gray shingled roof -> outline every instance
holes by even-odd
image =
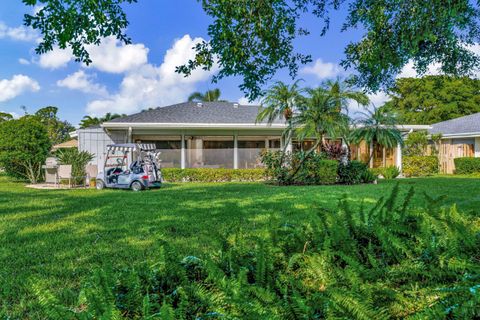
[[[480,132],[480,113],[470,115],[450,120],[438,123],[432,125],[432,129],[428,130],[431,134],[435,134],[440,133],[445,135],[448,134],[460,134],[464,133],[468,134],[471,133]]]
[[[110,121],[107,123],[204,123],[247,124],[253,124],[261,107],[252,105],[239,105],[234,108],[234,103],[228,102],[203,102],[201,107],[197,106],[197,102],[187,102],[183,103],[157,108],[130,115],[125,117],[117,118]],[[274,123],[283,123],[279,120]]]

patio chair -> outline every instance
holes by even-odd
[[[57,185],[62,179],[64,180],[68,180],[70,189],[72,186],[72,178],[73,180],[72,173],[72,165],[59,165],[57,173]]]

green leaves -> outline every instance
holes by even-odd
[[[480,90],[480,80],[463,77],[435,76],[426,76],[422,78],[402,78],[397,80],[391,90],[391,100],[385,104],[382,108],[396,112],[403,123],[408,124],[430,124],[448,120],[475,113],[480,111],[480,97],[478,93]]]
[[[83,0],[68,0],[64,1],[52,0],[23,0],[24,4],[32,6],[38,4],[42,5],[41,9],[35,14],[24,14],[24,24],[33,28],[39,30],[42,36],[42,40],[35,50],[38,55],[50,51],[56,46],[62,49],[71,48],[76,59],[78,61],[88,64],[92,62],[85,46],[93,44],[98,45],[103,37],[113,36],[125,43],[130,43],[130,39],[125,35],[124,30],[129,23],[122,7],[123,3],[133,3],[137,0],[103,0],[99,1]]]
[[[414,195],[414,189],[404,190],[398,184],[393,187],[389,196],[380,199],[376,205],[368,210],[353,205],[346,195],[340,199],[337,208],[330,210],[318,208],[316,213],[300,223],[292,224],[283,218],[272,217],[271,222],[252,235],[244,231],[244,221],[238,221],[220,235],[225,245],[218,251],[207,253],[201,259],[194,256],[185,256],[166,246],[161,248],[164,254],[157,265],[143,263],[114,270],[96,270],[88,281],[81,286],[79,305],[72,308],[62,307],[57,298],[39,286],[32,286],[39,303],[51,319],[328,319],[400,319],[450,318],[470,319],[479,317],[480,268],[478,264],[480,243],[477,234],[479,230],[478,218],[457,212],[456,207],[442,208],[442,198],[425,197],[425,207],[412,207],[411,200]]]

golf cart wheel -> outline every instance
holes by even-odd
[[[97,190],[101,190],[105,188],[105,183],[101,180],[96,180],[96,188]]]
[[[134,181],[131,185],[131,190],[136,191],[141,191],[143,188],[143,184],[138,181]]]

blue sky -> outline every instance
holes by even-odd
[[[126,33],[132,38],[132,45],[124,46],[114,39],[105,39],[101,47],[91,47],[91,53],[94,63],[88,67],[74,61],[69,52],[57,49],[45,55],[39,56],[33,53],[38,35],[22,26],[23,13],[34,10],[21,4],[21,0],[8,0],[11,5],[0,8],[0,111],[22,114],[21,106],[25,106],[30,114],[42,106],[53,105],[59,107],[60,117],[76,125],[85,114],[102,115],[107,112],[132,113],[148,107],[162,106],[184,101],[192,91],[202,91],[217,87],[221,89],[223,98],[232,101],[244,101],[242,92],[238,88],[240,78],[227,78],[214,85],[210,82],[212,73],[197,71],[187,80],[174,73],[175,66],[184,63],[193,53],[191,47],[202,39],[209,40],[206,31],[211,18],[204,14],[197,0],[160,1],[156,0],[141,0],[136,4],[125,6],[130,23]],[[333,17],[331,29],[325,37],[319,37],[321,23],[316,17],[305,17],[301,23],[313,33],[309,36],[298,39],[295,44],[298,51],[311,54],[314,61],[302,69],[299,75],[307,85],[313,86],[325,79],[348,74],[337,65],[343,57],[343,50],[348,42],[358,40],[362,33],[357,30],[340,33],[341,23],[344,19],[345,12],[336,12]],[[274,80],[290,81],[285,71],[279,71]],[[385,97],[381,95],[376,99],[381,100]]]

